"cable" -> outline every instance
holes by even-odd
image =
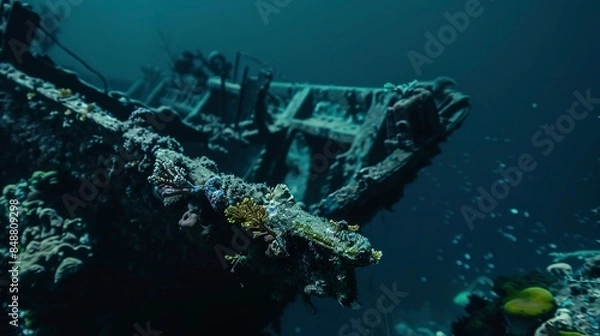
[[[289,77],[284,74],[278,71],[268,63],[258,58],[244,52],[240,52],[240,55],[245,58],[258,64],[264,67],[270,68],[273,72],[277,74],[283,79],[287,79]]]
[[[41,25],[37,25],[37,29],[38,27],[47,36],[59,47],[69,55],[75,59],[89,71],[96,75],[101,81],[103,85],[104,89],[104,93],[107,94],[108,92],[108,85],[106,80],[102,74],[95,70],[88,64],[82,59],[71,51],[66,47],[59,42],[54,36],[44,29]]]

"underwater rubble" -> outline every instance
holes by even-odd
[[[3,7],[2,48],[0,55],[0,144],[6,165],[0,172],[3,187],[0,204],[18,215],[18,241],[1,252],[2,263],[19,262],[20,291],[16,318],[23,333],[50,335],[79,334],[131,334],[143,325],[177,334],[217,328],[225,334],[258,335],[271,323],[276,331],[282,310],[299,295],[309,304],[311,296],[335,298],[343,307],[358,308],[355,268],[377,264],[384,254],[371,245],[360,229],[379,209],[400,198],[403,186],[439,151],[439,143],[462,124],[469,111],[468,97],[452,88],[454,83],[447,78],[380,88],[353,88],[276,82],[264,71],[256,78],[245,74],[242,82],[229,81],[213,67],[211,76],[182,98],[172,93],[182,88],[160,82],[148,97],[96,88],[30,50],[30,37],[41,18],[18,1]],[[2,215],[0,224],[10,228],[15,221]],[[315,157],[324,159],[323,165],[314,166]],[[9,241],[7,229],[0,238]],[[85,303],[86,311],[77,308]]]
[[[467,315],[460,318],[452,324],[453,335],[460,336],[488,335],[493,336],[523,335],[546,336],[600,336],[600,252],[596,251],[593,255],[584,251],[565,254],[570,256],[579,255],[583,256],[584,262],[581,268],[574,270],[572,266],[562,261],[548,266],[545,273],[534,272],[521,276],[499,277],[495,279],[493,292],[497,295],[494,299],[486,299],[474,294],[469,297],[469,302],[465,308]]]

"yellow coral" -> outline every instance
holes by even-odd
[[[297,225],[303,233],[303,235],[309,239],[310,240],[318,244],[327,248],[332,249],[336,246],[335,245],[334,241],[330,238],[316,231],[312,228],[310,226],[302,225]]]
[[[349,225],[344,221],[338,222],[330,219],[329,222],[329,224],[335,228],[336,230],[340,230],[345,227],[348,231],[356,232],[360,229],[359,225]]]
[[[64,98],[68,97],[72,95],[72,91],[70,89],[66,88],[62,88],[58,90],[58,94],[57,94],[59,98]]]
[[[382,251],[374,250],[372,252],[372,257],[375,263],[378,263],[381,259],[383,255],[383,253]]]
[[[558,334],[561,336],[585,336],[584,334],[574,331],[558,331]]]
[[[225,255],[224,258],[226,261],[232,264],[241,263],[245,263],[247,257],[244,256],[240,254],[237,254],[233,255]]]
[[[359,225],[349,225],[348,228],[349,231],[351,231],[355,232],[359,231],[360,228]]]
[[[241,202],[233,206],[229,206],[225,211],[225,216],[230,224],[240,223],[243,229],[258,230],[264,230],[264,223],[268,216],[266,209],[262,205],[258,204],[253,200],[249,198],[244,198]]]
[[[516,316],[527,317],[537,317],[542,316],[550,312],[554,309],[554,298],[551,292],[541,287],[529,287],[509,297],[503,308],[504,308],[505,313]]]

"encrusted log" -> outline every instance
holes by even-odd
[[[0,124],[4,154],[16,164],[2,171],[2,180],[14,183],[4,190],[3,203],[13,198],[28,207],[22,223],[21,247],[29,247],[28,252],[20,255],[29,282],[21,284],[37,288],[36,293],[43,295],[44,289],[60,288],[61,300],[68,301],[73,292],[65,286],[65,279],[84,278],[98,271],[97,265],[110,265],[120,277],[129,272],[156,277],[163,272],[182,274],[180,270],[195,264],[208,278],[198,282],[218,296],[241,295],[239,311],[245,311],[246,300],[256,300],[256,294],[266,295],[272,312],[254,312],[253,324],[265,326],[294,295],[333,297],[346,307],[358,305],[354,268],[378,262],[382,253],[372,248],[367,238],[357,232],[358,226],[341,221],[332,221],[312,215],[297,204],[284,185],[272,186],[247,183],[235,176],[219,173],[216,164],[206,157],[192,159],[184,155],[182,146],[173,138],[156,134],[153,124],[162,117],[165,125],[178,121],[142,107],[133,112],[127,120],[121,121],[102,108],[105,103],[88,99],[74,89],[56,86],[39,78],[32,77],[4,62],[0,66],[0,90],[2,94],[2,117]],[[18,185],[19,178],[46,174],[59,181],[37,191],[34,177]],[[56,303],[29,298],[25,304],[51,306]],[[234,280],[215,287],[209,284],[224,276]],[[57,227],[47,237],[34,227]],[[205,309],[212,309],[213,300],[194,303]],[[96,301],[98,294],[85,291],[84,297]],[[72,232],[73,223],[82,223],[82,231]],[[156,196],[170,206],[164,209]],[[111,251],[128,253],[120,257]]]

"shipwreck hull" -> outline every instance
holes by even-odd
[[[230,145],[213,153],[199,152],[210,157],[228,170],[251,181],[271,184],[286,183],[297,199],[319,214],[340,218],[347,214],[361,222],[368,221],[381,206],[384,198],[391,205],[401,197],[403,186],[412,180],[417,172],[439,153],[438,145],[463,123],[470,109],[469,97],[453,89],[453,82],[445,77],[429,82],[416,82],[403,92],[392,89],[270,82],[258,76],[248,78],[242,83],[233,83],[218,77],[209,78],[203,91],[177,96],[178,88],[169,88],[162,82],[152,94],[163,93],[160,104],[170,106],[187,124],[199,129],[219,129],[222,135],[229,129]],[[268,92],[259,99],[261,88],[268,87]]]
[[[258,335],[271,323],[276,331],[281,311],[299,295],[308,300],[313,296],[333,298],[346,307],[358,306],[355,269],[377,263],[382,256],[360,232],[360,226],[382,206],[381,194],[398,191],[438,150],[438,144],[462,123],[468,111],[468,98],[453,89],[447,78],[389,88],[355,88],[274,82],[268,74],[246,78],[240,83],[209,77],[204,88],[184,97],[163,80],[143,98],[95,87],[30,50],[31,25],[39,24],[39,17],[17,2],[4,7],[0,59],[0,144],[5,167],[0,172],[3,189],[0,206],[8,208],[17,201],[20,215],[19,260],[23,266],[21,274],[23,329],[51,335],[78,334],[131,334],[149,327],[176,335],[216,328],[227,334]],[[5,266],[12,255],[5,252],[0,258]],[[0,224],[8,225],[8,218],[2,215]],[[0,238],[9,241],[4,230]]]

